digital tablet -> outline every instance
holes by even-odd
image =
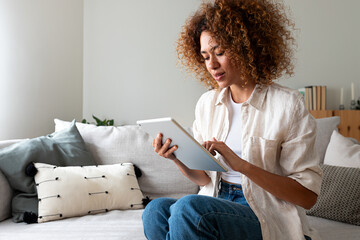
[[[156,119],[142,120],[137,121],[138,125],[151,136],[155,139],[158,133],[162,133],[164,142],[168,138],[172,139],[171,146],[176,145],[179,147],[174,153],[175,156],[190,169],[205,170],[215,171],[222,172],[226,172],[227,168],[225,167],[208,151],[197,141],[182,127],[175,120],[171,118],[160,118]]]

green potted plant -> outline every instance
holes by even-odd
[[[95,119],[96,123],[92,123],[95,124],[97,126],[112,126],[114,125],[114,121],[113,119],[109,120],[105,119],[104,120],[100,120],[100,119],[93,115],[91,116]],[[82,123],[87,124],[92,124],[90,123],[86,121],[88,120],[84,119],[83,118]]]

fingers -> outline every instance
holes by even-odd
[[[203,143],[202,146],[208,150],[211,154],[215,156],[216,154],[215,149],[216,151],[216,142],[211,141],[207,141]]]
[[[157,152],[161,149],[162,145],[162,135],[160,132],[155,139],[153,141],[153,145],[155,152]]]
[[[162,143],[162,139],[163,137],[161,133],[159,133],[156,138],[157,139],[153,139],[153,143],[154,151],[164,158],[168,158],[173,159],[174,157],[173,153],[177,150],[178,147],[176,145],[169,148],[171,143],[171,139],[167,139],[163,145]]]
[[[161,156],[162,156],[168,151],[171,141],[170,139],[167,139],[163,145],[161,147],[157,153]]]
[[[215,149],[216,151],[216,147],[215,144],[211,144],[208,150],[214,157],[216,154]]]

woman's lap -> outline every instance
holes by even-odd
[[[149,203],[144,212],[143,216],[145,235],[150,239],[253,239],[262,239],[260,225],[256,216],[250,208],[230,201],[212,197],[197,195],[189,195],[178,200],[167,198],[162,198],[156,199]]]

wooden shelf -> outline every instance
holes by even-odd
[[[323,118],[335,116],[333,114],[333,111],[331,110],[311,110],[309,111],[313,116],[315,118]]]
[[[340,118],[340,123],[338,127],[339,131],[343,136],[347,137],[351,137],[357,139],[360,143],[360,110],[310,110],[312,111],[308,111],[315,117],[313,118],[322,118],[335,116],[339,116]]]

